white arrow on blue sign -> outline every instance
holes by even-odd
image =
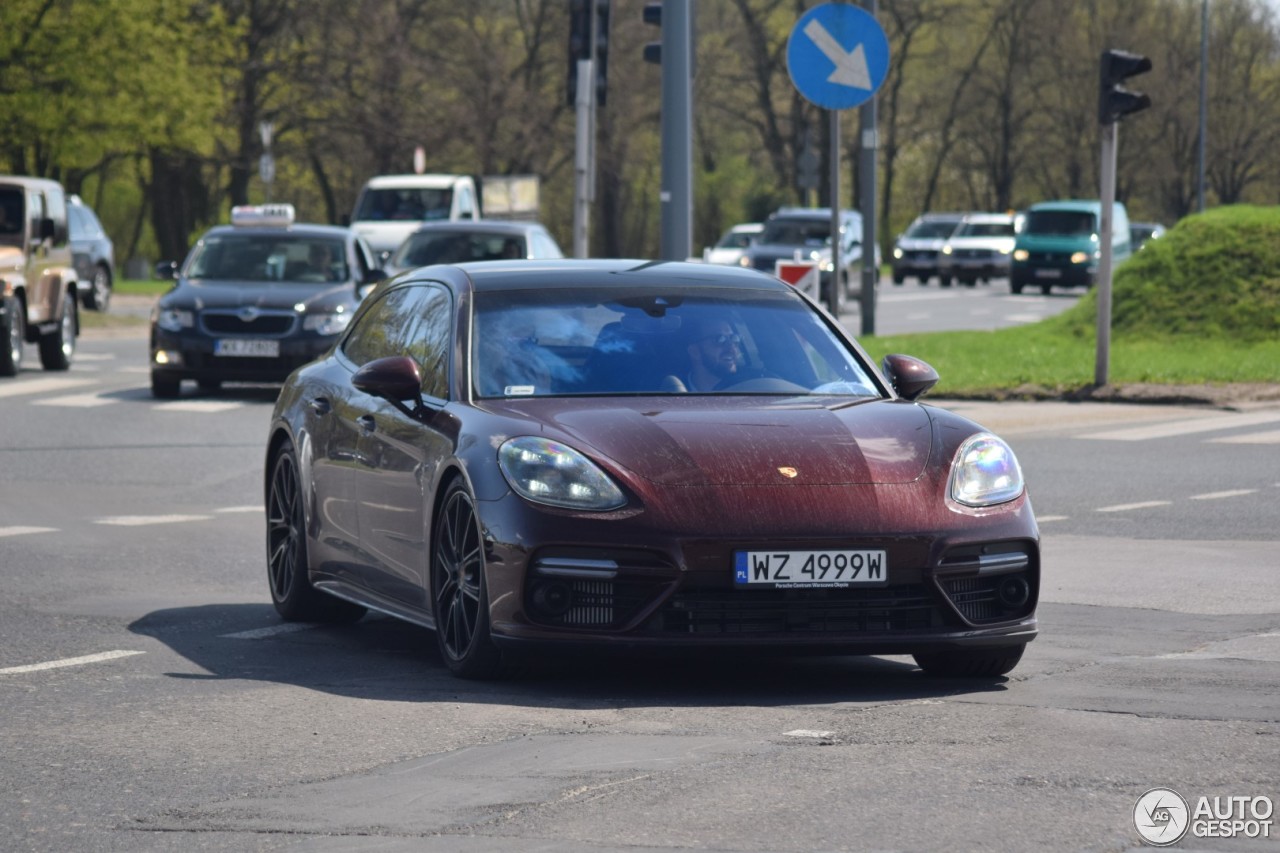
[[[809,10],[798,20],[789,37],[787,48],[787,63],[789,75],[800,94],[819,107],[836,110],[854,107],[869,99],[884,81],[889,66],[889,44],[883,29],[872,15],[858,7],[842,3],[827,3]]]

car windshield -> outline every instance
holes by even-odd
[[[434,264],[524,258],[528,255],[525,239],[517,234],[479,232],[449,229],[415,233],[409,237],[393,255],[391,265],[397,268],[406,268]]]
[[[476,292],[472,336],[474,393],[480,398],[588,395],[670,395],[696,393],[798,396],[879,397],[881,393],[861,359],[808,304],[793,293],[678,287],[655,289],[651,286],[632,290],[560,289]],[[696,360],[704,359],[721,381],[699,389]]]
[[[716,245],[717,248],[736,249],[748,248],[752,243],[757,235],[756,233],[737,231],[730,231],[724,235]]]
[[[287,233],[272,234],[254,233],[222,233],[207,236],[198,245],[186,270],[187,278],[238,281],[316,283],[346,281],[349,277],[342,239],[305,236]]]
[[[402,188],[367,189],[362,195],[354,219],[360,221],[424,221],[449,219],[452,202],[452,190],[440,188]]]
[[[969,222],[961,225],[953,235],[957,237],[1012,237],[1016,234],[1013,222],[1003,223]]]
[[[763,244],[820,247],[829,244],[830,222],[825,220],[778,218],[767,223],[759,240]]]
[[[23,195],[21,189],[0,188],[0,241],[16,242],[20,245],[23,223]]]
[[[931,220],[929,221],[918,221],[912,224],[904,236],[915,239],[941,239],[951,236],[956,227],[956,221],[945,221]]]
[[[1053,210],[1044,210],[1029,212],[1023,232],[1028,234],[1072,236],[1093,234],[1096,230],[1095,218],[1092,213],[1081,211]]]

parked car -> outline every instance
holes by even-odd
[[[1058,200],[1038,203],[1027,209],[1024,223],[1016,238],[1010,274],[1010,290],[1017,295],[1029,284],[1037,285],[1045,295],[1055,286],[1094,286],[1100,250],[1101,201],[1092,200]],[[1117,201],[1113,206],[1111,242],[1113,262],[1118,263],[1131,255],[1129,223],[1125,206]]]
[[[290,204],[233,207],[230,225],[216,226],[204,234],[180,267],[172,261],[157,264],[156,275],[163,279],[176,279],[175,286],[159,299],[151,317],[150,346],[151,394],[157,398],[177,397],[183,380],[195,380],[201,390],[216,390],[225,381],[280,383],[292,370],[326,352],[350,321],[364,293],[386,275],[373,264],[371,252],[363,240],[346,227],[295,223],[295,210]]]
[[[1008,277],[1016,234],[1016,219],[1014,214],[988,213],[971,213],[965,215],[950,237],[944,243],[939,256],[939,279],[948,282],[953,279],[966,286],[973,286],[980,280],[989,283],[992,278]]]
[[[75,194],[68,196],[68,218],[69,236],[74,264],[79,281],[86,284],[81,293],[84,307],[101,312],[107,312],[113,290],[115,267],[113,242],[106,233],[94,211]]]
[[[821,299],[826,293],[833,269],[831,246],[831,210],[827,208],[808,208],[784,207],[769,216],[758,238],[744,249],[738,265],[774,274],[779,261],[813,261],[819,263],[819,283],[805,292],[813,298]],[[840,213],[842,246],[841,257],[845,270],[845,297],[853,296],[861,292],[859,267],[862,257],[862,216],[857,210],[845,210]]]
[[[763,231],[763,223],[742,223],[733,226],[723,234],[715,246],[704,249],[703,262],[728,265],[737,265],[747,250],[755,241]]]
[[[424,265],[485,260],[524,259],[558,259],[563,257],[562,250],[544,226],[536,222],[476,220],[472,222],[449,222],[429,223],[420,227],[405,240],[384,265],[389,276]]]
[[[963,213],[940,212],[920,214],[897,239],[892,254],[892,280],[895,285],[902,285],[908,277],[916,277],[921,285],[926,285],[931,277],[938,276],[941,285],[948,286],[952,283],[950,277],[940,274],[939,259],[943,246],[964,217]]]
[[[1041,558],[1037,527],[1015,455],[1006,443],[966,418],[918,402],[938,375],[917,358],[891,354],[879,371],[851,336],[811,300],[769,275],[701,263],[566,260],[495,262],[419,268],[378,286],[329,354],[291,375],[273,409],[265,451],[266,573],[271,599],[285,621],[351,621],[371,609],[433,630],[444,664],[463,678],[499,675],[514,655],[549,654],[574,646],[637,650],[736,649],[743,653],[911,654],[928,674],[994,677],[1010,671],[1035,633]],[[707,391],[698,381],[709,370],[721,378]]]
[[[78,284],[69,243],[66,194],[60,182],[41,178],[0,175],[0,376],[15,376],[22,367],[25,343],[37,343],[42,368],[52,371],[68,370],[73,359],[79,330]]]
[[[1149,240],[1158,239],[1166,233],[1166,228],[1162,224],[1153,222],[1131,222],[1129,228],[1130,234],[1131,252],[1136,252]]]
[[[480,218],[479,199],[474,180],[468,175],[446,174],[379,175],[366,182],[357,198],[350,223],[355,232],[364,238],[373,250],[381,256],[376,259],[382,264],[422,223],[433,221],[468,221]]]

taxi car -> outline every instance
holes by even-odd
[[[150,370],[152,396],[169,399],[179,395],[182,380],[194,380],[201,390],[216,390],[225,381],[280,383],[296,368],[324,354],[347,326],[364,293],[386,276],[374,263],[368,245],[349,228],[296,222],[292,204],[234,207],[230,225],[214,227],[204,234],[181,265],[164,261],[156,266],[157,277],[176,279],[175,286],[160,298],[151,315]]]
[[[1013,670],[1035,632],[1040,575],[1039,533],[1020,467],[1009,445],[971,420],[919,400],[939,379],[927,364],[905,355],[888,355],[879,370],[842,326],[802,293],[770,275],[729,266],[637,260],[524,260],[425,266],[378,285],[329,355],[294,372],[281,391],[264,438],[265,579],[279,616],[288,621],[353,621],[370,609],[434,630],[442,662],[460,678],[502,675],[513,658],[554,655],[571,647],[679,653],[695,648],[743,653],[910,654],[929,675],[993,678]]]

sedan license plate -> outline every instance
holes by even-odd
[[[751,587],[794,588],[844,588],[854,585],[882,585],[888,583],[886,551],[881,550],[836,550],[832,551],[735,551],[735,585],[741,588]]]
[[[1034,270],[1035,277],[1044,278],[1060,278],[1062,274],[1061,270],[1054,268],[1038,268]]]
[[[279,341],[272,339],[257,339],[245,338],[243,339],[220,339],[215,342],[214,355],[225,357],[269,357],[273,358],[279,356]]]

